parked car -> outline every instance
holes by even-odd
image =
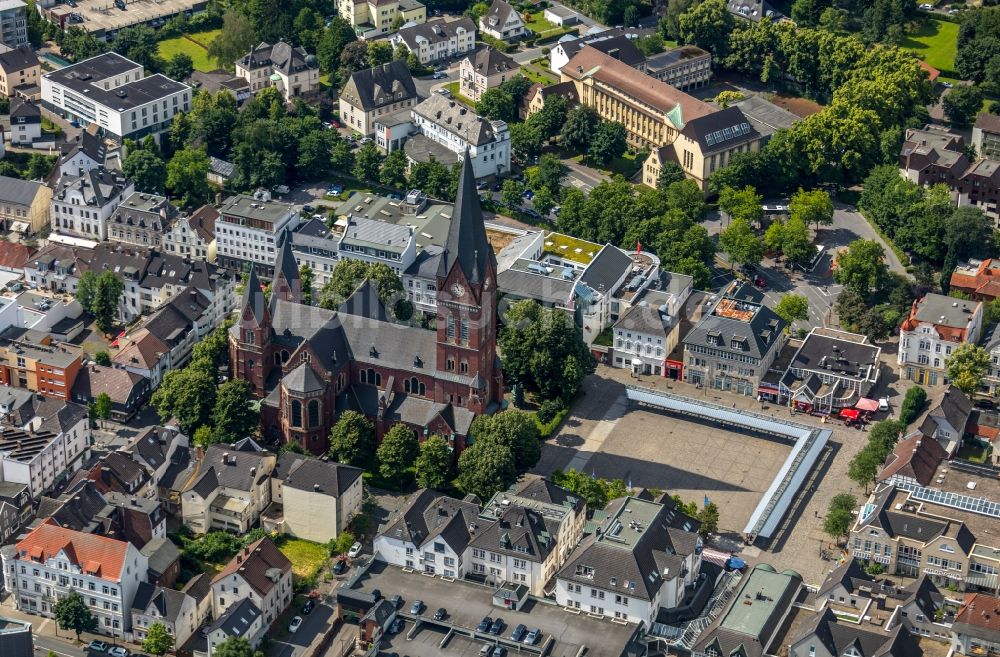
[[[490,657],[492,653],[493,649],[493,644],[484,644],[480,649],[479,653],[480,657]]]
[[[108,650],[108,644],[102,641],[94,640],[87,646],[87,650],[91,652],[103,653]]]
[[[403,619],[398,617],[394,619],[394,620],[389,629],[389,633],[393,634],[397,634],[403,629],[404,625]]]
[[[351,547],[348,552],[348,558],[356,558],[361,554],[363,547],[360,542],[355,542]]]
[[[447,616],[447,612],[445,608],[438,608],[433,616],[434,620],[439,620],[437,621],[444,620]]]
[[[530,645],[535,645],[540,641],[542,634],[539,628],[535,628],[530,631],[523,639],[523,643]]]
[[[112,657],[130,657],[130,653],[128,649],[122,646],[116,646],[109,649],[108,654]]]
[[[889,411],[890,409],[888,398],[884,397],[878,399],[879,411]]]
[[[494,620],[489,629],[489,633],[495,636],[499,636],[505,627],[505,622],[499,617]]]
[[[303,621],[302,616],[296,616],[291,619],[289,624],[288,629],[290,633],[294,633],[298,630],[301,625]]]
[[[528,189],[523,192],[523,198],[530,200],[532,199],[534,194],[532,190]]]
[[[418,599],[413,602],[410,608],[410,614],[416,615],[420,615],[424,608],[424,603]]]
[[[302,614],[307,615],[311,613],[315,606],[315,601],[312,599],[307,599],[302,608]]]
[[[492,188],[492,190],[496,192],[501,191],[502,187],[502,183],[500,181],[496,181],[498,182],[495,182]]]
[[[523,624],[518,624],[513,631],[510,636],[510,641],[521,642],[527,632],[527,627]]]
[[[377,601],[381,599],[381,593],[380,589],[376,589],[378,588],[372,590],[371,594],[373,598],[374,601]]]
[[[346,571],[347,567],[347,562],[343,559],[339,559],[335,564],[333,568],[333,573],[336,575],[341,575]]]
[[[920,9],[924,11],[931,11],[933,8],[932,4],[924,3],[919,6]]]
[[[315,210],[314,206],[307,204],[302,206],[302,213],[307,214],[311,214],[315,212]]]
[[[401,596],[397,594],[391,597],[389,601],[395,609],[400,609],[403,604],[403,600]]]
[[[492,657],[506,657],[507,653],[507,648],[501,645],[496,645],[493,651]]]
[[[493,622],[493,618],[487,616],[482,619],[477,628],[477,631],[482,632],[488,632]]]
[[[289,193],[290,189],[287,185],[277,185],[272,189],[279,194],[285,194]]]
[[[331,121],[330,122],[333,128],[340,128],[342,127],[340,123],[340,122],[335,119],[331,119]]]
[[[432,76],[432,80],[433,79],[437,80],[447,78],[447,73],[444,71],[437,71],[439,72],[435,72]]]
[[[767,286],[766,280],[761,276],[757,276],[754,282],[755,286],[760,289],[765,289]]]

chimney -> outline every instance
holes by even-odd
[[[314,483],[313,488],[316,492],[320,491],[320,484],[316,483]]]
[[[229,454],[230,453],[226,452],[223,454],[222,461],[223,465],[224,465],[228,464],[229,460]]]

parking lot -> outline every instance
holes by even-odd
[[[414,633],[412,621],[408,621],[404,629],[383,644],[383,652],[396,652],[414,657],[424,657],[477,655],[484,641],[453,633],[444,646],[440,646],[452,626],[467,634],[473,631],[484,616],[502,617],[507,626],[498,639],[514,654],[536,654],[551,636],[554,643],[548,655],[552,657],[575,657],[585,646],[587,654],[614,657],[622,653],[637,627],[567,612],[555,605],[529,600],[523,609],[516,612],[495,607],[492,603],[493,589],[462,581],[448,581],[413,572],[409,573],[378,561],[356,587],[368,592],[378,588],[383,596],[390,597],[398,593],[404,600],[401,611],[405,617],[413,600],[420,599],[427,605],[423,615],[426,619]],[[533,648],[508,641],[511,631],[520,622],[531,628],[539,628],[542,633],[541,641]],[[448,610],[448,616],[443,623],[435,623],[428,618],[440,606]],[[496,642],[495,638],[489,637],[490,642]]]

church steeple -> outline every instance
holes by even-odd
[[[469,284],[479,284],[485,279],[490,259],[494,257],[486,235],[473,168],[467,149],[463,158],[456,200],[443,253],[440,260],[438,277],[447,277],[457,262]]]
[[[279,237],[278,251],[272,284],[272,292],[271,301],[272,305],[279,299],[294,303],[302,303],[303,299],[302,290],[302,284],[292,248],[292,236],[289,230],[285,229]]]
[[[245,289],[243,294],[242,311],[243,322],[251,320],[258,326],[264,326],[268,324],[270,315],[265,296],[261,287],[260,281],[256,273],[255,268],[251,267],[249,273]]]

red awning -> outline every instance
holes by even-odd
[[[841,409],[840,414],[839,412],[840,417],[850,420],[857,420],[860,414],[860,411],[856,409],[848,409],[844,408],[846,409]]]
[[[866,398],[860,398],[855,407],[856,408],[863,411],[869,411],[871,412],[878,411],[879,407],[878,401],[872,399]]]

